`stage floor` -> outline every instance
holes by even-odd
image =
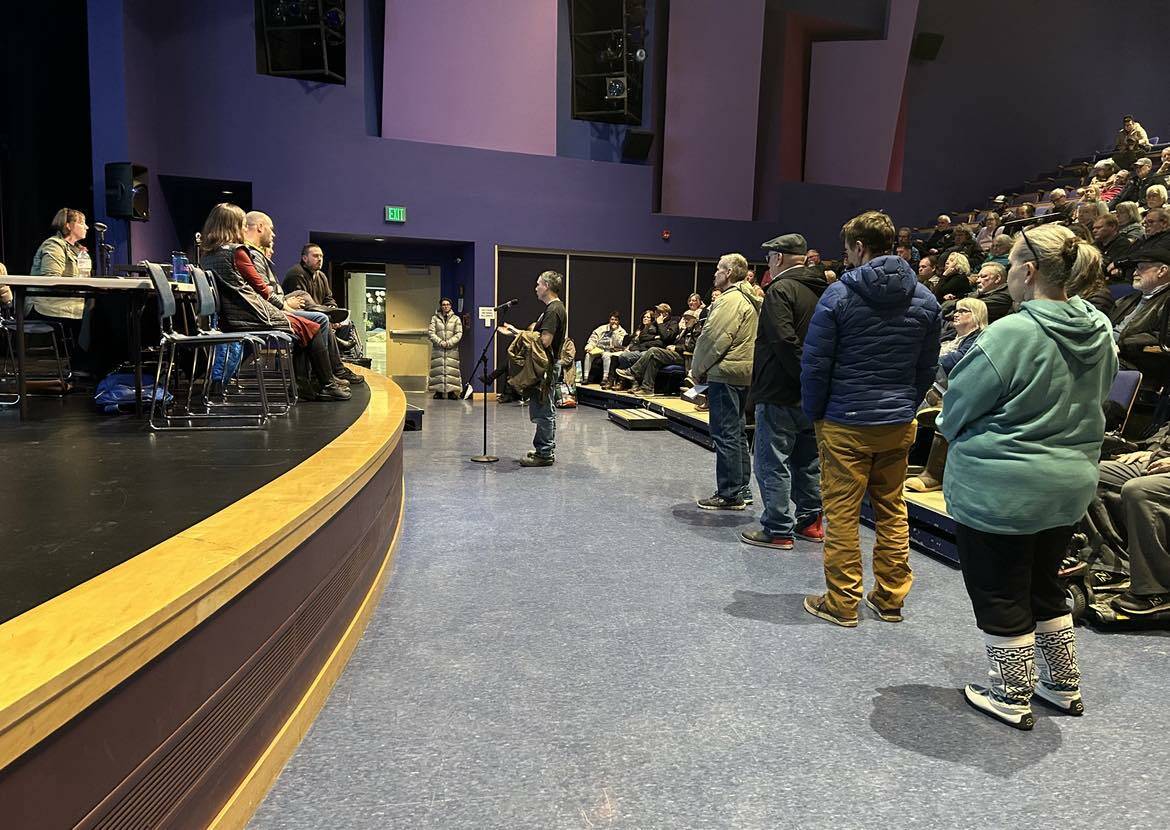
[[[365,386],[358,386],[351,401],[338,404],[302,402],[287,417],[275,418],[262,430],[152,433],[144,422],[128,416],[104,416],[95,412],[87,396],[74,394],[63,399],[34,398],[29,420],[21,423],[14,411],[0,409],[0,539],[0,624],[120,564],[219,511],[303,462],[347,429],[363,411],[370,396]]]

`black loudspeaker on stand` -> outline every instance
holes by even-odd
[[[489,351],[492,347],[498,334],[502,317],[507,308],[517,301],[513,300],[495,308],[495,324],[492,332],[476,365],[470,375],[474,377],[476,369],[482,367],[481,376],[483,387],[483,451],[481,455],[472,456],[470,460],[479,463],[491,463],[499,461],[498,457],[488,454],[487,447],[488,425],[488,395],[489,385],[504,373],[499,369],[489,376],[487,359]]]

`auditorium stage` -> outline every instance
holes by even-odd
[[[262,430],[153,433],[138,418],[97,416],[84,396],[35,400],[27,422],[0,412],[0,451],[4,459],[0,572],[0,814],[6,827],[242,826],[323,702],[376,604],[399,532],[403,497],[401,437],[408,409],[405,395],[389,380],[366,372],[369,387],[355,387],[352,401],[329,404],[304,402]]]

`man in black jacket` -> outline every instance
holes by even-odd
[[[989,262],[983,264],[978,274],[979,288],[974,296],[984,302],[986,306],[989,325],[1013,311],[1013,302],[1006,284],[1006,269],[999,263]]]
[[[1092,233],[1096,247],[1101,251],[1104,269],[1112,276],[1115,272],[1112,267],[1118,264],[1120,260],[1126,259],[1129,252],[1133,245],[1128,239],[1120,234],[1120,225],[1115,213],[1107,213],[1096,220],[1092,228]],[[1119,267],[1116,271],[1121,279],[1132,280],[1132,271]]]
[[[1131,251],[1128,262],[1134,266],[1134,286],[1140,290],[1128,296],[1116,305],[1113,313],[1114,337],[1119,349],[1119,357],[1123,368],[1134,368],[1153,373],[1160,369],[1160,354],[1146,356],[1145,347],[1157,346],[1167,323],[1167,316],[1170,312],[1170,248],[1160,239],[1150,239]]]
[[[312,298],[315,303],[326,308],[336,308],[337,304],[332,296],[329,278],[321,269],[323,262],[323,253],[321,247],[310,242],[303,247],[300,263],[289,270],[284,277],[283,284],[284,292],[289,293],[298,290],[305,290]]]
[[[785,551],[794,547],[794,536],[817,542],[824,542],[817,443],[813,424],[801,410],[801,351],[816,304],[827,287],[821,272],[805,265],[806,241],[800,234],[785,234],[763,244],[772,278],[765,294],[757,328],[749,404],[754,406],[756,423],[754,459],[763,505],[760,530],[740,532],[741,542]],[[789,507],[790,497],[796,506],[795,517]]]
[[[683,315],[676,328],[671,327],[670,345],[650,347],[630,368],[618,368],[615,373],[624,379],[633,383],[633,393],[638,396],[653,395],[658,372],[665,366],[676,365],[685,365],[685,355],[693,353],[697,337],[702,325],[698,323],[700,311],[688,309]]]

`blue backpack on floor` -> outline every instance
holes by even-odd
[[[117,414],[121,407],[133,407],[135,403],[135,375],[131,373],[112,373],[101,380],[95,390],[94,401],[98,408],[106,414]],[[173,401],[173,395],[155,389],[153,380],[144,378],[142,394],[144,405],[153,399],[161,401],[165,404]]]

